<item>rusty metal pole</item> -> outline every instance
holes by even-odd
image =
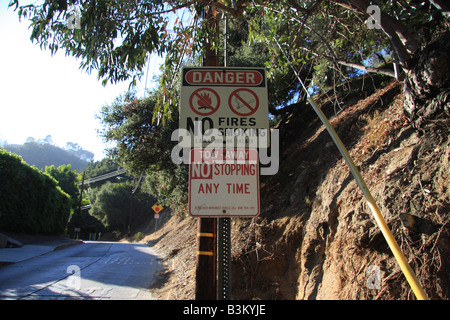
[[[231,254],[231,222],[230,218],[217,218],[218,230],[217,234],[218,250],[217,254],[218,258],[218,264],[217,268],[218,276],[217,284],[218,290],[218,300],[231,300],[231,272],[230,268]],[[228,67],[227,41],[228,31],[228,23],[227,18],[225,15],[224,26],[224,48],[223,53],[224,67]]]
[[[216,234],[217,226],[217,218],[198,218],[197,250],[196,269],[196,277],[195,296],[196,300],[217,300],[217,295],[217,238]],[[219,62],[218,55],[216,51],[212,49],[212,43],[213,39],[209,38],[206,43],[203,66],[218,66]],[[219,30],[218,20],[216,18],[216,8],[208,6],[206,10],[206,23],[209,29],[213,30],[215,37]]]

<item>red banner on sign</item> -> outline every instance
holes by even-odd
[[[230,70],[218,69],[220,70],[208,69],[201,70],[195,69],[197,70],[191,70],[186,73],[185,79],[188,84],[195,85],[245,85],[256,86],[260,84],[264,80],[262,75],[259,71],[253,70]]]

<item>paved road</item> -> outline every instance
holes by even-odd
[[[151,248],[140,244],[89,241],[82,244],[51,252],[37,257],[0,268],[0,299],[31,299],[36,300],[59,299],[153,299],[147,288],[152,284],[156,272],[159,266],[155,252]]]

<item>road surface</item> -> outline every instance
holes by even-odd
[[[38,257],[0,268],[0,299],[25,299],[29,300],[76,299],[154,299],[148,290],[154,279],[155,273],[159,270],[158,257],[152,249],[147,246],[139,244],[110,242],[88,241],[84,243],[48,253]]]

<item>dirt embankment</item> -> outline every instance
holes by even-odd
[[[414,297],[349,170],[325,129],[311,112],[305,109],[281,121],[277,128],[281,131],[280,170],[275,176],[261,176],[261,215],[253,219],[232,219],[232,299],[410,299]],[[357,92],[367,94],[363,97],[352,94],[341,98],[341,110],[325,99],[319,101],[361,172],[397,241],[430,298],[447,300],[450,296],[450,227],[449,223],[450,201],[450,167],[449,128],[446,122],[436,125],[432,129],[417,130],[410,127],[403,113],[403,98],[401,84],[394,82],[381,89],[368,91],[370,80],[366,80],[365,89],[357,88]],[[196,219],[171,217],[160,230],[147,236],[143,241],[149,241],[165,258],[166,269],[152,289],[162,299],[193,299],[195,279]],[[381,282],[371,286],[368,282],[372,269],[377,268]]]

